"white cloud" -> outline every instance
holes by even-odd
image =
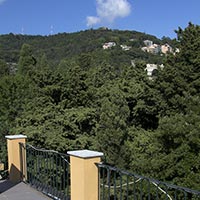
[[[90,26],[100,23],[100,21],[101,21],[99,17],[92,16],[88,16],[87,19],[87,26]]]
[[[0,5],[4,2],[7,0],[0,0]]]
[[[125,17],[129,15],[131,11],[131,6],[128,0],[96,0],[97,6],[96,11],[97,9],[97,16],[91,16],[87,17],[87,26],[91,26],[99,23],[106,22],[110,23],[114,22],[115,19],[121,17],[121,18]]]

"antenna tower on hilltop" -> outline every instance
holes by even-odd
[[[21,30],[21,35],[24,35],[24,27],[22,27]]]
[[[52,24],[50,27],[50,35],[53,35],[54,30],[53,32],[53,30],[54,28]]]

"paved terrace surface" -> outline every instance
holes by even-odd
[[[28,185],[22,182],[18,183],[19,184],[14,184],[7,180],[3,180],[5,181],[0,181],[0,200],[50,200],[50,198],[49,198],[40,192],[32,188]]]

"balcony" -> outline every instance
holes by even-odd
[[[27,184],[23,182],[17,183],[10,182],[9,180],[2,180],[4,181],[0,181],[0,199],[3,200],[46,200],[50,199],[45,195],[32,188]]]
[[[69,151],[66,156],[55,151],[35,148],[25,142],[27,136],[20,135],[16,136],[7,136],[8,156],[8,164],[9,180],[0,181],[0,199],[19,200],[41,200],[45,199],[68,200],[136,200],[165,200],[183,199],[187,200],[200,199],[200,191],[197,191],[182,187],[177,186],[125,171],[101,162],[101,159],[104,153],[85,150],[73,151]]]

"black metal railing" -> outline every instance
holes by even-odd
[[[142,176],[127,172],[111,166],[103,164],[97,164],[99,171],[99,200],[195,200],[200,199],[200,191],[197,191],[182,187],[177,186]]]
[[[70,199],[70,190],[69,192],[70,186],[70,169],[69,156],[64,154],[59,153],[55,151],[51,150],[38,149],[28,144],[20,144],[21,150],[22,173],[26,182],[36,189],[42,192],[47,195],[53,199],[67,200]]]

